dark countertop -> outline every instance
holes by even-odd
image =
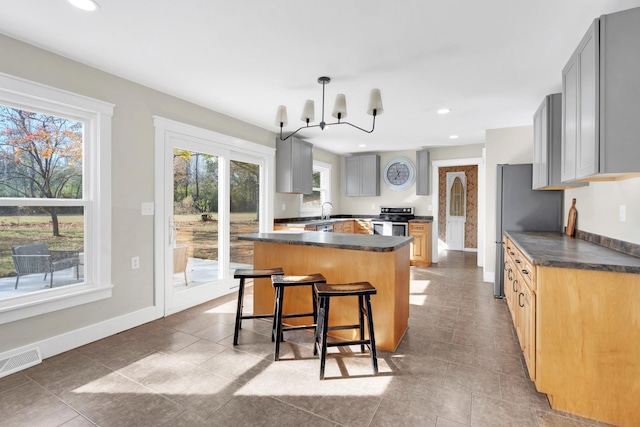
[[[238,236],[238,240],[244,240],[264,242],[284,244],[308,246],[315,246],[331,248],[357,250],[375,252],[391,252],[409,244],[414,237],[388,236],[357,234],[332,233],[309,231],[301,232],[286,230],[273,232],[247,234]]]
[[[342,215],[340,216],[336,216],[329,219],[320,219],[316,217],[304,218],[275,219],[273,223],[280,225],[285,225],[291,227],[303,227],[307,225],[321,225],[332,224],[340,222],[356,220],[363,220],[370,221],[378,218],[376,217],[356,216]],[[417,216],[413,219],[409,220],[409,222],[433,222],[433,216]]]
[[[504,233],[514,242],[527,258],[531,260],[534,265],[541,266],[580,269],[629,273],[640,274],[640,258],[616,251],[609,248],[554,232],[520,232],[508,231]]]
[[[421,222],[432,223],[433,221],[433,217],[416,217],[413,219],[409,220],[410,223],[415,222]]]

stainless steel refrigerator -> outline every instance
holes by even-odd
[[[503,267],[504,263],[503,244],[503,235],[505,231],[562,231],[563,201],[563,190],[532,190],[532,164],[519,164],[515,165],[499,164],[497,168],[497,195],[496,224],[496,259],[494,289],[494,297],[504,297],[504,283]]]

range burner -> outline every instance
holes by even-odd
[[[381,207],[379,219],[384,221],[401,222],[407,222],[415,217],[414,212],[414,207]]]

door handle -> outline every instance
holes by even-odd
[[[173,216],[169,216],[168,220],[169,232],[169,243],[171,246],[174,242],[176,230],[173,219],[175,218]]]

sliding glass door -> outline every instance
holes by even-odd
[[[157,213],[156,226],[161,229],[156,232],[159,266],[156,270],[161,275],[164,304],[163,316],[207,301],[233,291],[237,284],[232,275],[236,268],[253,266],[253,244],[237,240],[238,235],[255,232],[261,230],[261,221],[266,221],[263,183],[265,158],[237,151],[231,147],[209,140],[177,133],[165,133],[162,139],[162,176],[157,175],[162,181],[162,205]]]

